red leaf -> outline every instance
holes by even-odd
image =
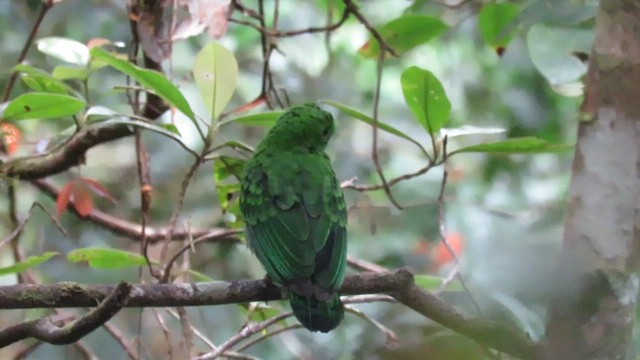
[[[67,183],[61,190],[58,195],[56,203],[57,203],[57,216],[59,217],[64,211],[67,207],[70,200],[75,181],[73,180]]]
[[[116,201],[114,197],[110,194],[106,187],[105,187],[97,181],[92,179],[86,178],[82,178],[78,179],[80,180],[87,184],[92,191],[99,196],[103,198],[106,198],[115,203]]]
[[[89,185],[83,180],[86,180],[81,178],[74,181],[73,192],[72,194],[74,206],[80,216],[85,217],[91,213],[93,209],[93,202],[91,189]]]
[[[21,138],[21,133],[18,127],[12,124],[8,123],[0,123],[0,148],[6,148],[7,154],[11,155],[15,153],[18,149],[20,144]]]

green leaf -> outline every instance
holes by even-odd
[[[503,3],[491,3],[484,5],[479,15],[479,24],[482,35],[486,43],[495,48],[507,46],[515,35],[516,26],[512,26],[512,22],[518,17],[519,11],[518,5],[508,2]]]
[[[556,25],[564,27],[569,27],[583,23],[595,17],[598,10],[599,1],[582,0],[572,1],[544,0],[533,0],[524,2],[525,6],[520,15],[520,22],[525,29],[535,24],[539,24]]]
[[[160,126],[170,132],[178,136],[181,136],[181,134],[179,130],[176,125],[172,124],[157,124]]]
[[[236,88],[238,75],[238,66],[234,54],[218,43],[211,43],[207,45],[197,54],[193,70],[194,79],[206,106],[213,120],[217,119],[229,102]]]
[[[575,52],[582,52],[589,53],[594,40],[594,32],[586,29],[572,28],[552,27],[541,24],[536,24],[530,28],[526,38],[529,55],[531,60],[536,68],[547,80],[551,85],[556,86],[575,83],[582,84],[581,78],[587,73],[587,65],[574,55]]]
[[[31,89],[37,92],[60,94],[66,95],[73,91],[68,86],[59,80],[48,75],[26,74],[21,75],[21,80]]]
[[[234,204],[233,201],[238,197],[235,195],[239,194],[240,188],[241,187],[240,183],[228,184],[216,183],[216,190],[223,213],[225,213],[231,209]]]
[[[245,125],[253,125],[270,127],[274,125],[277,121],[284,113],[283,111],[272,111],[270,112],[266,112],[238,117],[222,122],[218,125],[223,125],[231,123],[237,123]]]
[[[327,100],[321,101],[321,102],[334,107],[340,110],[349,116],[373,126],[375,126],[376,122],[374,119],[362,113],[357,110],[342,104],[333,101]],[[397,129],[393,127],[378,120],[377,124],[379,129],[414,143],[419,144],[418,142],[409,136]]]
[[[435,75],[426,70],[413,66],[404,71],[401,76],[401,81],[403,93],[406,102],[421,125],[432,135],[436,134],[448,121],[451,110],[451,104],[446,94],[442,85]]]
[[[109,248],[83,248],[79,249],[75,249],[67,254],[67,258],[71,263],[87,262],[89,266],[95,268],[110,269],[146,265],[146,261],[143,256],[135,253]]]
[[[214,164],[214,178],[219,201],[224,212],[227,212],[233,205],[234,195],[239,193],[240,189],[240,183],[238,182],[229,184],[223,181],[233,175],[239,182],[241,180],[245,165],[246,160],[227,156],[221,156],[216,158]]]
[[[51,77],[51,75],[47,72],[41,69],[25,64],[17,64],[12,70],[12,71],[21,72],[19,73],[34,75],[38,75]]]
[[[81,66],[86,66],[90,59],[89,50],[87,46],[77,41],[70,39],[59,37],[47,37],[37,41],[37,49],[41,52],[48,55],[69,63],[75,64]]]
[[[387,23],[378,30],[380,34],[387,44],[393,48],[399,55],[401,55],[418,46],[429,41],[444,32],[449,27],[438,18],[421,15],[405,15]],[[371,36],[369,40],[358,52],[365,57],[377,57],[380,53],[380,47],[378,41]]]
[[[248,306],[245,304],[241,305],[239,304],[244,313],[248,316],[247,320],[254,322],[262,322],[279,315],[282,313],[282,309],[278,309],[273,306],[257,302],[253,302]]]
[[[58,254],[57,252],[45,252],[44,254],[36,256],[31,256],[21,261],[10,266],[0,268],[0,276],[9,274],[20,273],[26,270],[37,266],[47,261]]]
[[[245,151],[249,153],[254,153],[254,149],[247,145],[243,143],[238,141],[230,140],[219,146],[222,147],[228,147],[237,150],[241,150]]]
[[[444,280],[444,278],[436,276],[430,275],[415,275],[415,284],[421,287],[428,291],[433,291],[440,290]],[[449,282],[444,290],[451,291],[463,291],[464,289],[459,281],[454,280],[454,281]]]
[[[217,183],[226,179],[232,175],[236,177],[239,181],[241,179],[245,164],[246,164],[246,160],[232,157],[228,156],[221,156],[215,159],[214,170],[214,178]]]
[[[88,77],[90,73],[90,69],[85,67],[81,68],[79,67],[65,66],[61,65],[55,67],[53,71],[52,76],[57,79],[64,80],[75,79],[84,80]]]
[[[145,88],[152,91],[157,95],[179,110],[195,123],[196,121],[195,115],[188,102],[176,86],[162,74],[156,71],[140,68],[132,64],[125,60],[118,58],[100,47],[96,47],[91,50],[91,56],[95,59],[106,62],[109,65],[119,71],[131,77],[141,84]]]
[[[33,92],[21,95],[12,100],[2,116],[6,120],[42,119],[47,118],[55,118],[74,115],[85,107],[86,103],[81,100],[71,96],[58,94]]]
[[[559,152],[571,150],[573,147],[572,145],[556,144],[551,144],[544,140],[534,137],[523,137],[519,138],[513,138],[498,142],[480,144],[462,148],[454,151],[450,155],[455,153],[470,152],[497,153],[510,153],[514,154],[527,153],[542,153]]]

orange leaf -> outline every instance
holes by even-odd
[[[0,143],[4,144],[6,148],[6,152],[10,155],[14,154],[18,150],[21,139],[21,133],[18,127],[12,124],[8,123],[0,123]]]
[[[57,203],[57,216],[59,217],[64,211],[67,207],[70,200],[75,181],[73,180],[67,183],[61,190],[58,195],[56,203]]]
[[[105,187],[97,181],[92,179],[86,178],[80,178],[79,180],[83,182],[87,185],[88,185],[89,189],[99,196],[103,198],[106,198],[115,203],[117,201],[113,197],[109,192],[106,187]]]
[[[85,217],[91,213],[93,209],[93,202],[91,189],[89,185],[82,178],[74,181],[75,185],[73,188],[73,200],[74,206],[80,216]]]

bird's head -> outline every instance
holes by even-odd
[[[262,142],[258,148],[268,147],[277,150],[282,150],[299,151],[313,153],[318,153],[323,152],[335,130],[333,117],[330,113],[323,110],[313,103],[304,103],[304,104],[292,107],[281,116]]]

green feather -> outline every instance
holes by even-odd
[[[256,154],[247,164],[241,188],[240,207],[247,225],[248,244],[265,268],[268,275],[277,283],[289,288],[291,306],[298,320],[310,330],[326,332],[336,327],[343,318],[344,311],[337,292],[341,286],[346,272],[346,231],[347,211],[342,192],[328,156],[323,152],[334,130],[333,117],[313,104],[306,104],[291,109],[284,114],[258,146]]]

